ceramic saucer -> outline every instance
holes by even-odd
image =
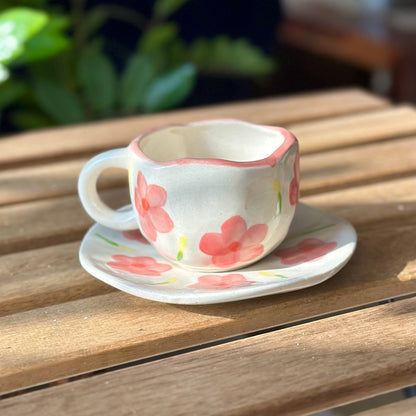
[[[106,283],[130,294],[157,301],[180,304],[209,304],[234,301],[296,290],[321,283],[332,276],[346,264],[353,254],[357,239],[353,226],[346,221],[303,204],[299,204],[289,232],[283,243],[272,253],[258,262],[245,268],[223,273],[205,273],[186,270],[169,262],[157,253],[137,231],[124,232],[107,228],[98,224],[92,226],[83,239],[80,249],[80,262],[86,271]]]

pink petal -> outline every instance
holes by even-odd
[[[225,245],[224,246],[223,238],[222,234],[218,233],[207,233],[202,236],[199,244],[199,248],[203,253],[214,256],[219,255],[225,255],[228,251]]]
[[[257,245],[251,246],[243,248],[240,252],[240,262],[247,262],[255,259],[261,255],[263,253],[264,249],[263,245],[259,244]]]
[[[243,275],[239,274],[229,274],[224,276],[223,277],[223,282],[228,284],[231,288],[231,286],[239,285],[247,283],[252,283],[246,279]]]
[[[253,281],[248,281],[243,275],[239,274],[229,274],[224,276],[218,275],[204,275],[199,277],[197,283],[187,286],[191,288],[210,289],[214,289],[221,290],[236,286],[246,285],[252,283],[256,283]]]
[[[298,201],[299,195],[299,186],[298,181],[295,176],[290,183],[289,196],[289,200],[291,205],[296,205]]]
[[[268,229],[268,228],[266,224],[258,224],[249,228],[245,234],[241,242],[242,242],[243,247],[260,244],[264,239],[267,233]]]
[[[166,233],[172,230],[174,226],[173,222],[170,217],[165,210],[159,207],[151,207],[148,212],[148,215],[156,231],[163,233]]]
[[[115,255],[111,257],[113,261],[107,263],[108,266],[114,269],[126,271],[131,273],[144,275],[151,276],[160,276],[160,274],[173,268],[167,264],[157,263],[155,259],[151,257],[140,256],[134,257],[127,256],[121,255]]]
[[[140,223],[142,227],[143,231],[144,234],[152,241],[156,241],[157,237],[156,229],[155,228],[151,219],[149,215],[139,216]]]
[[[134,259],[133,264],[139,265],[137,266],[141,267],[150,267],[156,264],[157,264],[154,258],[145,256],[138,256],[136,257],[132,257],[133,261]]]
[[[134,198],[135,196],[135,202],[134,200],[135,206],[137,211],[140,216],[146,215],[146,212],[143,207],[142,200],[139,193],[138,188],[136,188]]]
[[[167,196],[165,189],[157,185],[152,184],[148,186],[147,191],[146,198],[151,208],[152,207],[160,207],[166,204]]]
[[[220,275],[203,275],[198,278],[198,281],[205,284],[210,285],[212,286],[217,285],[222,283],[222,276]]]
[[[113,255],[112,258],[113,261],[119,264],[124,264],[128,265],[131,264],[132,260],[132,257],[123,255]]]
[[[152,267],[152,270],[156,270],[160,273],[162,273],[164,272],[172,269],[172,266],[167,264],[157,263],[156,265]]]
[[[146,197],[147,193],[147,188],[148,188],[146,180],[141,172],[139,172],[137,176],[137,185],[136,190],[138,190],[138,192],[140,200]]]
[[[240,216],[233,216],[227,220],[222,224],[221,229],[223,237],[224,244],[227,246],[233,242],[237,242],[241,240],[247,230],[247,226],[245,220]]]
[[[237,252],[230,252],[226,254],[222,255],[217,255],[212,257],[212,261],[215,266],[220,267],[228,267],[234,265],[238,263],[240,259],[238,250]]]

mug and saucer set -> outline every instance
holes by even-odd
[[[287,130],[280,127],[258,125],[238,120],[222,119],[195,122],[184,125],[165,126],[140,135],[125,148],[109,150],[90,159],[81,172],[78,183],[79,196],[86,211],[96,222],[85,235],[80,248],[80,262],[87,272],[106,283],[130,294],[157,301],[180,304],[209,304],[233,301],[296,290],[320,283],[331,277],[347,263],[354,251],[357,239],[354,228],[345,220],[325,213],[298,202],[299,188],[299,156],[297,139]],[[106,206],[97,193],[96,184],[101,172],[110,167],[125,168],[128,172],[131,204],[116,211]]]

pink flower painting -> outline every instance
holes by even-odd
[[[129,230],[127,231],[123,231],[122,233],[125,239],[136,241],[146,245],[151,245],[141,233],[139,230]]]
[[[113,255],[111,261],[106,264],[113,269],[129,272],[135,274],[149,276],[160,276],[162,273],[172,269],[172,266],[167,264],[162,263],[158,263],[154,258],[150,257],[133,257],[122,255]]]
[[[229,267],[241,263],[248,262],[255,259],[263,253],[264,249],[262,243],[267,233],[268,229],[267,225],[263,224],[258,224],[253,226],[248,229],[245,220],[240,216],[233,216],[224,222],[221,227],[221,233],[207,233],[202,236],[199,245],[200,250],[206,254],[212,256],[212,265],[219,267]]]
[[[290,184],[289,193],[289,200],[291,205],[296,205],[298,201],[299,195],[299,153],[297,153],[295,158],[294,167],[294,176]]]
[[[306,262],[312,262],[318,260],[337,247],[337,242],[330,242],[326,243],[320,239],[314,238],[308,238],[291,247],[279,249],[274,254],[281,259],[281,263],[285,265],[291,265]]]
[[[135,206],[139,215],[139,220],[144,233],[151,241],[156,241],[157,237],[157,233],[166,233],[172,230],[174,226],[173,222],[167,212],[162,208],[165,204],[167,199],[167,194],[164,188],[155,184],[148,185],[146,180],[141,172],[139,172],[137,178],[137,186],[135,190]]]
[[[190,288],[205,289],[212,289],[221,290],[226,289],[237,286],[243,286],[255,283],[255,281],[250,281],[246,279],[243,275],[239,274],[215,275],[204,275],[199,277],[197,283],[186,286]]]

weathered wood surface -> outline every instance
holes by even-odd
[[[411,398],[399,401],[389,404],[385,405],[369,410],[354,414],[353,416],[414,416],[416,413],[416,396]]]
[[[296,326],[152,362],[27,394],[0,402],[1,416],[28,415],[50,416],[69,415],[153,415],[157,414],[182,415],[202,414],[211,415],[240,415],[267,414],[294,416],[313,412],[380,393],[414,384],[416,380],[416,328],[413,321],[416,308],[414,298],[365,309]]]
[[[23,388],[131,361],[260,330],[289,324],[393,298],[416,293],[415,235],[416,231],[416,181],[415,110],[408,106],[391,107],[383,100],[357,90],[344,91],[241,103],[70,127],[62,130],[40,131],[0,140],[0,393]],[[91,153],[126,144],[132,132],[167,123],[227,116],[263,123],[288,125],[299,137],[301,148],[301,193],[303,202],[351,221],[358,230],[358,248],[351,261],[341,272],[323,284],[300,291],[228,304],[201,306],[177,306],[148,301],[122,293],[88,275],[79,265],[77,253],[81,238],[92,222],[80,205],[75,188],[78,172]],[[353,390],[342,387],[349,374],[334,374],[335,367],[330,367],[327,374],[305,391],[312,396],[312,389],[318,394],[318,409],[337,405],[408,384],[408,372],[398,366],[403,355],[395,361],[390,356],[408,344],[401,334],[394,349],[382,338],[373,361],[363,359],[360,373],[352,373]],[[262,348],[263,338],[251,337],[260,365],[259,379],[270,380],[264,364],[270,357],[268,348],[283,342],[285,355],[292,365],[286,368],[282,357],[273,368],[273,372],[297,376],[300,368],[309,368],[305,356],[313,352],[318,330],[305,345],[304,355],[292,355],[284,330],[273,330]],[[291,399],[291,381],[283,383],[282,396],[275,385],[273,403],[249,392],[253,383],[240,389],[244,397],[242,414],[262,414],[263,404],[274,415],[276,403],[290,406],[295,415],[314,410],[302,401],[298,405]],[[101,180],[102,196],[112,207],[128,203],[124,171],[113,171]],[[33,405],[48,397],[48,391],[61,391],[48,388],[38,393],[23,394],[0,402],[0,410],[29,412],[29,399],[34,398]],[[322,359],[330,364],[337,353],[341,362],[348,353],[366,356],[366,338],[354,338],[363,349],[350,351],[335,339]],[[365,324],[368,309],[346,316],[352,326],[338,325],[346,332]],[[156,360],[154,364],[166,395],[175,394],[175,387],[163,383],[171,376],[162,372],[165,361]],[[394,321],[383,322],[378,311],[374,316],[372,333],[389,333]],[[115,395],[110,394],[107,401],[94,395],[91,412],[113,408]],[[145,411],[154,411],[159,394],[146,400],[152,386],[150,379],[144,382]],[[392,377],[390,384],[376,362],[384,347]],[[187,384],[191,361],[185,361],[178,371]],[[232,343],[225,343],[225,355],[239,354]],[[366,373],[371,385],[359,394],[359,386]],[[101,378],[92,377],[86,389],[87,397]],[[145,374],[147,367],[140,364],[126,373]],[[201,404],[216,387],[209,386],[201,398]],[[220,374],[213,357],[212,378]],[[401,312],[408,328],[408,306]],[[71,402],[69,390],[63,389],[63,397]],[[76,414],[78,407],[68,407],[67,414]],[[56,409],[45,402],[45,414]],[[331,321],[320,319],[309,328]],[[81,382],[72,382],[66,385],[77,389]],[[228,390],[219,377],[216,385]],[[196,394],[191,405],[199,408]],[[199,367],[199,359],[193,371],[210,367]],[[202,383],[209,378],[208,374],[197,381]],[[330,390],[336,393],[332,402]],[[55,140],[58,131],[62,140]],[[243,357],[243,365],[250,361]]]
[[[306,153],[321,151],[349,146],[411,135],[416,134],[416,112],[414,108],[409,106],[400,106],[396,107],[389,107],[363,113],[327,118],[320,120],[288,125],[287,128],[301,140],[301,152]]]
[[[192,109],[175,111],[159,114],[98,122],[56,129],[43,130],[24,133],[18,136],[7,137],[0,139],[0,166],[8,166],[18,163],[36,160],[41,163],[48,159],[59,157],[78,156],[82,154],[89,154],[103,149],[126,145],[139,134],[157,126],[178,123],[185,123],[196,120],[218,118],[235,118],[267,124],[280,125],[307,120],[380,108],[388,104],[386,100],[379,98],[357,89],[347,89],[343,90],[304,94],[290,97],[274,98],[230,104],[224,104]]]

